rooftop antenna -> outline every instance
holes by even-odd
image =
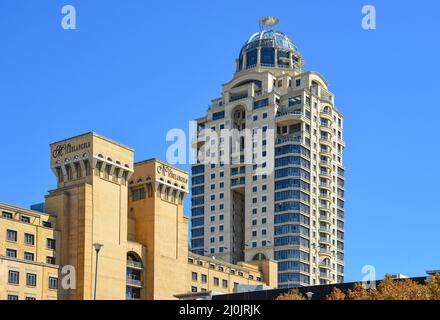
[[[260,30],[262,31],[265,29],[270,30],[274,30],[275,28],[279,23],[279,19],[275,16],[268,16],[261,18],[259,21],[260,26]]]

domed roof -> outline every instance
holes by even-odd
[[[256,33],[251,36],[245,44],[245,47],[250,44],[254,42],[256,42],[261,43],[263,39],[264,40],[269,39],[274,40],[273,46],[274,45],[275,46],[297,51],[297,49],[295,45],[291,39],[282,32],[273,30],[263,30],[261,31]],[[257,47],[259,45],[256,43]]]

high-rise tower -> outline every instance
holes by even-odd
[[[344,275],[344,168],[342,160],[345,144],[342,137],[343,127],[343,117],[334,104],[334,95],[329,91],[327,81],[317,72],[303,72],[303,60],[292,40],[275,28],[278,20],[272,16],[261,20],[261,31],[252,35],[242,48],[236,63],[236,71],[232,80],[222,86],[222,95],[215,99],[204,117],[197,119],[199,137],[195,145],[199,149],[210,143],[204,139],[202,132],[210,129],[221,135],[222,129],[253,130],[260,129],[264,132],[262,138],[255,138],[251,145],[242,145],[241,153],[251,152],[254,159],[259,145],[263,157],[274,157],[274,168],[270,174],[256,175],[256,164],[246,162],[244,155],[229,163],[201,163],[192,166],[192,249],[195,253],[214,256],[232,263],[242,260],[273,259],[278,261],[279,286],[284,287],[342,282]],[[221,155],[226,151],[220,144],[219,150],[213,150]],[[268,129],[275,134],[267,135]]]

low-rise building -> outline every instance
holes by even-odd
[[[195,285],[189,277],[194,272],[207,275],[206,289],[215,288],[222,293],[232,293],[234,284],[269,285],[276,286],[276,264],[272,261],[255,261],[233,265],[191,254],[191,258],[203,263],[188,264],[188,218],[184,216],[183,204],[188,191],[188,173],[155,158],[134,164],[134,149],[92,132],[57,142],[51,145],[51,167],[57,179],[56,188],[49,191],[44,203],[33,207],[37,210],[28,210],[0,203],[0,299],[20,300],[25,299],[61,299],[72,300],[95,299],[130,300],[175,299],[175,295],[191,292]]]

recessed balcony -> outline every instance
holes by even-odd
[[[126,282],[127,286],[135,287],[140,288],[144,287],[143,286],[143,282],[140,280],[135,278],[129,277],[127,277]]]

